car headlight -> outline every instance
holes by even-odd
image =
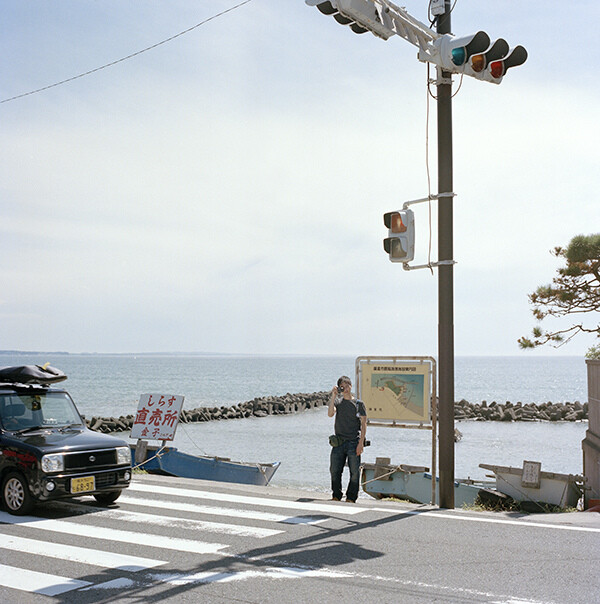
[[[120,465],[125,465],[123,464],[131,465],[131,452],[129,447],[120,447],[116,449],[117,455],[117,464]]]
[[[64,470],[64,456],[61,454],[50,454],[44,455],[41,459],[41,468],[43,472],[48,473],[59,472]]]

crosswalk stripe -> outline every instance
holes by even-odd
[[[109,590],[113,590],[120,589],[118,590],[128,589],[136,585],[140,586],[140,583],[124,577],[121,577],[116,579],[110,580],[103,583],[94,584],[89,586],[82,589],[83,592],[92,590],[97,589]]]
[[[280,579],[319,578],[352,578],[353,574],[323,569],[313,569],[290,567],[268,567],[261,570],[252,569],[227,572],[205,571],[186,574],[182,573],[173,574],[166,572],[149,574],[144,580],[156,583],[166,584],[178,587],[191,586],[198,584],[225,583],[259,578]],[[85,587],[82,591],[87,591],[129,588],[135,585],[139,587],[142,583],[126,578],[119,578]]]
[[[0,563],[0,585],[14,589],[49,596],[53,596],[91,585],[90,582],[78,580],[40,572],[2,565]]]
[[[261,538],[273,536],[279,534],[284,531],[277,529],[272,529],[233,524],[229,524],[168,516],[123,510],[92,507],[81,504],[70,503],[63,505],[63,509],[71,509],[78,513],[85,512],[104,517],[129,523],[142,523],[153,524],[161,526],[176,527],[206,532]],[[168,509],[174,509],[170,505]]]
[[[229,546],[217,543],[207,543],[199,541],[114,529],[89,525],[80,525],[72,522],[46,519],[29,516],[16,517],[4,512],[0,512],[0,523],[21,525],[30,528],[80,536],[89,539],[100,539],[128,543],[134,543],[150,547],[202,554],[215,554]]]
[[[166,562],[152,559],[115,553],[69,545],[25,538],[12,535],[4,535],[0,544],[0,549],[4,549],[55,558],[97,566],[134,572],[166,564]]]
[[[231,494],[170,487],[134,482],[129,487],[129,491],[140,492],[197,499],[219,501],[273,508],[290,509],[335,515],[354,515],[362,512],[366,509],[344,503],[335,504],[304,502],[258,497],[251,497],[238,494]]]
[[[150,575],[153,580],[177,586],[183,586],[198,583],[219,583],[246,580],[252,578],[259,578],[266,577],[274,579],[294,579],[306,577],[331,578],[352,578],[353,574],[323,569],[312,569],[292,567],[269,567],[259,570],[258,569],[227,572],[199,572],[188,574],[176,574],[158,573]],[[85,589],[95,589],[93,586]]]
[[[198,513],[210,515],[228,516],[238,518],[288,524],[317,524],[323,522],[323,518],[295,516],[250,510],[207,506],[195,503],[187,503],[175,502],[171,500],[153,499],[142,499],[123,494],[119,499],[119,503],[131,504],[140,507],[145,507],[174,510],[190,513]]]

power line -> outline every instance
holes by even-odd
[[[101,66],[83,73],[38,89],[17,95],[0,101],[0,104],[15,100],[47,90],[75,80],[115,65],[140,55],[146,52],[154,49],[192,31],[205,24],[215,19],[235,10],[252,1],[253,0],[245,0],[238,4],[208,18],[193,26],[170,37],[155,44],[124,57]]]

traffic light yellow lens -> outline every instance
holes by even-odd
[[[471,59],[471,66],[473,70],[474,71],[478,73],[482,71],[485,67],[485,59],[484,55],[474,55]]]

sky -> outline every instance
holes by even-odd
[[[205,352],[250,354],[437,355],[437,270],[405,271],[383,252],[383,214],[437,190],[436,103],[427,93],[427,66],[416,59],[416,48],[396,35],[385,41],[369,34],[359,36],[300,0],[253,0],[166,43],[79,79],[0,104],[0,349],[83,352]],[[560,262],[549,251],[576,236],[600,231],[597,187],[600,84],[582,50],[596,36],[600,7],[596,1],[544,2],[458,0],[452,14],[452,30],[457,37],[481,30],[528,48],[526,64],[510,70],[499,86],[467,77],[454,79],[453,118],[454,162],[454,326],[456,355],[582,355],[597,340],[582,335],[561,349],[519,350],[517,340],[535,325],[527,295],[552,279]],[[85,73],[154,45],[235,6],[240,0],[184,1],[132,0],[0,0],[0,101]],[[417,265],[427,262],[430,237],[428,204],[415,205]],[[427,0],[406,0],[401,4],[417,19],[428,23]],[[431,202],[432,260],[437,258],[437,207]]]

